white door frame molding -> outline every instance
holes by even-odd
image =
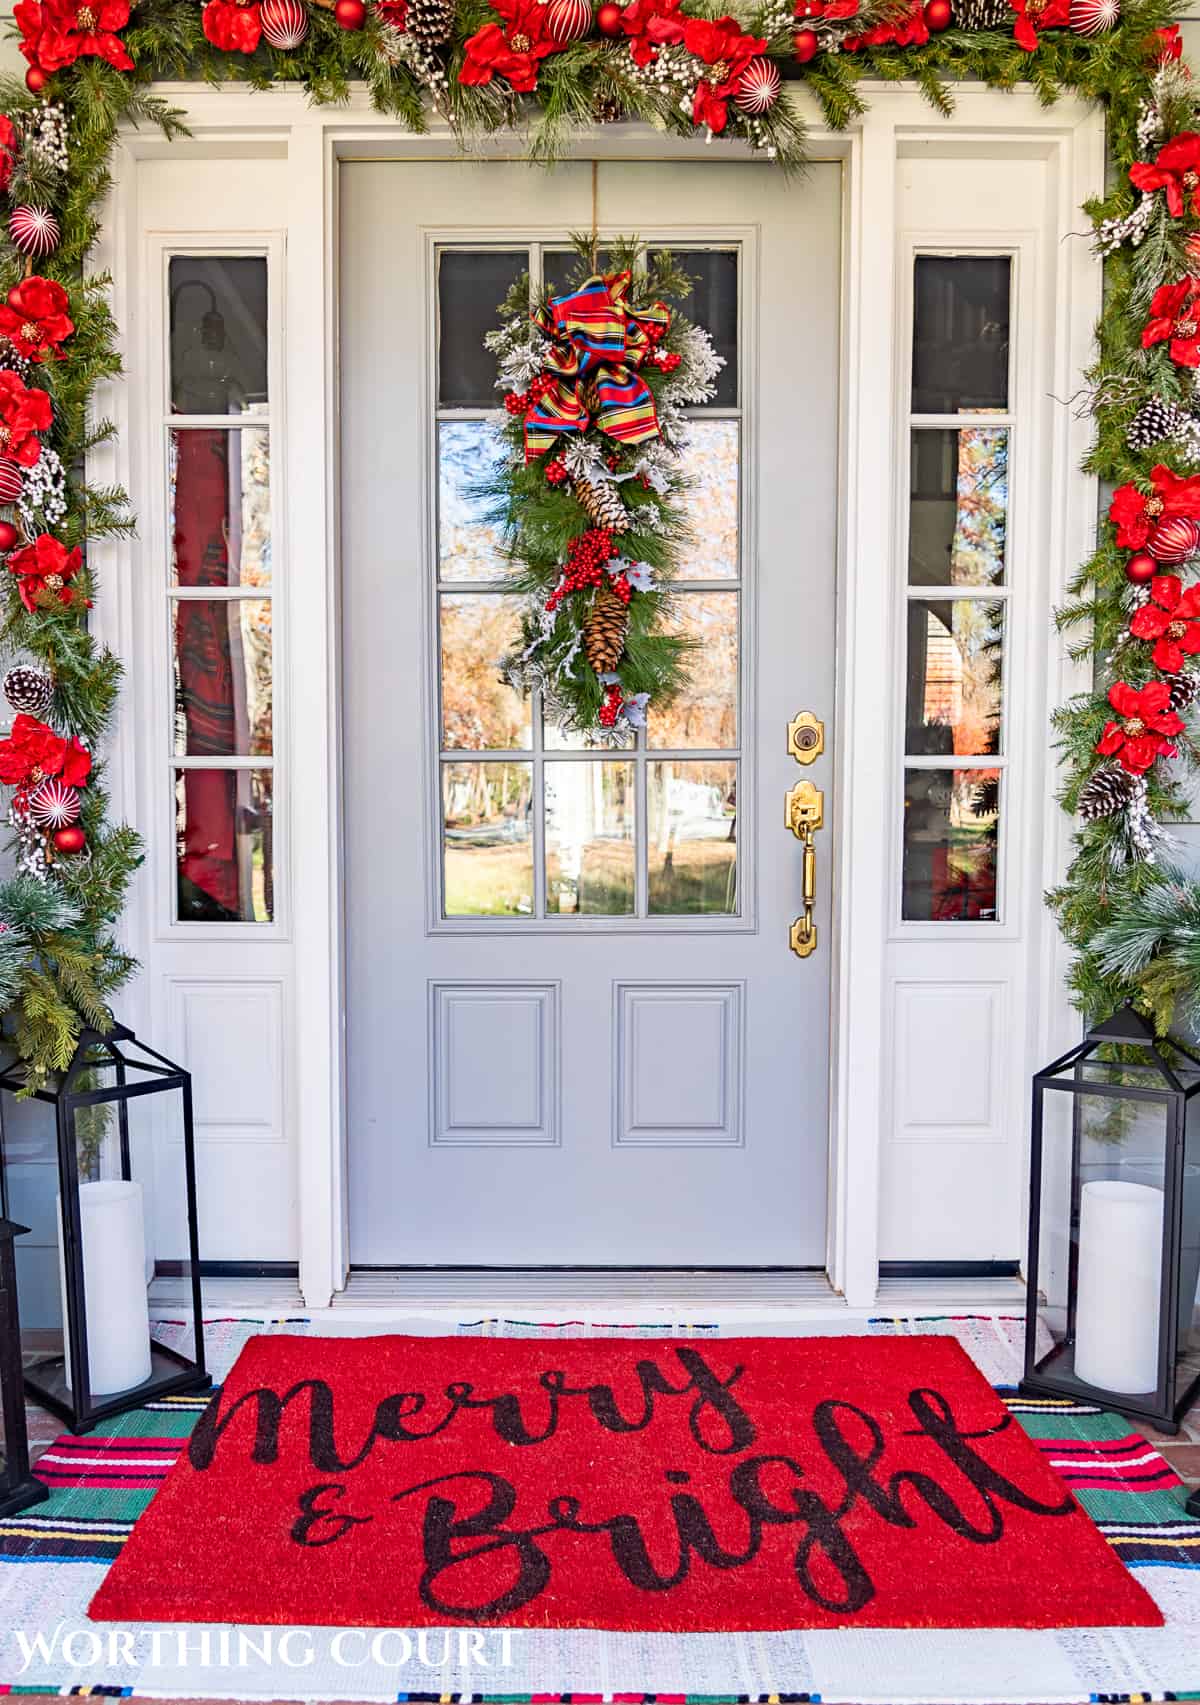
[[[285,1041],[286,1096],[298,1176],[300,1286],[308,1307],[323,1307],[344,1283],[347,1268],[338,605],[339,472],[337,454],[337,163],[345,158],[452,158],[456,145],[442,126],[412,137],[356,92],[345,107],[314,109],[294,85],[263,92],[165,84],[158,91],[180,109],[191,136],[171,144],[147,132],[123,132],[115,156],[113,190],[94,265],[115,275],[114,304],[130,381],[102,387],[95,407],[118,422],[120,439],[94,453],[93,477],[126,485],[137,504],[155,471],[149,427],[159,425],[141,364],[149,282],[142,274],[137,172],[142,161],[220,160],[240,174],[259,160],[285,161],[286,198],[263,210],[264,227],[285,231],[283,394],[287,560],[277,595],[288,634],[282,660],[289,713],[276,756],[287,777],[286,930],[271,939],[291,950],[290,1032]],[[896,585],[892,541],[897,454],[894,378],[898,345],[896,173],[903,156],[1032,154],[1049,162],[1050,224],[1057,235],[1052,375],[1054,396],[1071,397],[1086,360],[1101,291],[1087,240],[1061,241],[1083,229],[1080,204],[1103,187],[1103,120],[1097,110],[1070,99],[1044,110],[1027,88],[1007,94],[961,85],[952,122],[934,116],[914,85],[862,85],[871,110],[846,133],[829,133],[810,111],[812,153],[844,161],[844,291],[838,623],[837,771],[830,845],[834,868],[832,1099],[828,1268],[832,1284],[853,1307],[870,1307],[877,1293],[880,1156],[886,1109],[889,895],[891,704],[880,704],[881,683],[892,683]],[[129,663],[129,680],[109,772],[116,810],[148,832],[141,749],[158,725],[139,603],[163,571],[140,541],[92,547],[106,592],[97,609],[96,631]],[[1077,471],[1089,429],[1061,406],[1044,441],[1049,524],[1038,586],[1048,628],[1034,723],[1072,687],[1071,670],[1049,629],[1049,610],[1094,535],[1095,483]],[[1072,1030],[1062,991],[1063,957],[1052,922],[1040,908],[1026,908],[1025,961],[1030,992],[1023,1033],[1006,1059],[1025,1070]],[[153,958],[161,932],[150,876],[142,877],[126,922],[128,943],[148,967],[124,1007],[152,1036],[162,981]],[[1033,893],[1052,883],[1065,861],[1069,824],[1052,806],[1053,756],[1040,748],[1027,783],[1045,805],[1024,845],[1039,859]],[[576,144],[582,157],[703,160],[703,149],[640,126],[602,127]],[[241,942],[186,925],[196,964],[236,978]],[[149,838],[150,862],[172,855],[165,827]],[[501,139],[490,151],[497,158],[520,152]],[[182,218],[195,237],[194,209]]]

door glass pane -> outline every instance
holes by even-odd
[[[442,765],[444,911],[446,916],[529,916],[533,907],[532,768],[528,763],[494,762],[448,762]]]
[[[585,278],[587,270],[580,258],[573,250],[547,250],[542,254],[542,277],[545,288],[553,296],[561,295],[578,286]],[[597,254],[597,270],[603,273],[611,269],[611,256],[608,250],[598,249]]]
[[[270,586],[272,575],[269,433],[265,430],[198,429],[169,432],[169,517],[172,584],[180,586],[248,586],[263,590]]]
[[[177,600],[174,605],[173,650],[175,704],[174,749],[176,756],[217,755],[269,755],[272,750],[272,714],[271,601],[240,598],[231,600],[199,599]]]
[[[734,580],[739,576],[738,516],[740,427],[736,420],[690,419],[681,470],[688,483],[686,503],[694,537],[680,551],[679,579]]]
[[[177,914],[180,922],[271,922],[274,916],[273,879],[273,774],[269,769],[188,769],[175,771]]]
[[[926,255],[915,258],[912,409],[915,414],[1005,411],[1008,401],[1011,258],[1007,256],[960,256]]]
[[[185,414],[236,414],[263,410],[268,396],[268,321],[267,260],[263,257],[175,256],[169,262],[169,325],[172,410]]]
[[[736,850],[737,804],[737,764],[730,761],[656,761],[648,764],[649,913],[655,915],[733,914],[737,911]]]
[[[475,491],[476,484],[495,470],[505,451],[496,425],[487,421],[442,422],[438,429],[439,464],[438,475],[439,574],[444,581],[496,581],[504,578],[510,568],[501,553],[501,531],[486,520],[488,502]]]
[[[689,320],[704,327],[712,338],[717,353],[725,363],[718,376],[716,394],[708,406],[733,408],[738,405],[738,255],[736,249],[694,249],[672,248],[671,252],[679,266],[693,281],[693,290],[681,303],[682,310]]]
[[[1000,751],[1004,603],[981,599],[910,601],[907,611],[907,710],[906,751],[913,755],[991,755]]]
[[[498,307],[518,277],[528,269],[527,251],[485,249],[462,251],[444,249],[438,255],[439,400],[443,407],[496,407],[498,397],[494,387],[497,371],[495,359],[484,347],[484,336],[496,328]]]
[[[1008,484],[1008,432],[1002,428],[915,429],[911,436],[909,579],[911,584],[943,586],[984,586],[1004,583]]]
[[[518,641],[520,630],[519,602],[516,598],[491,595],[448,594],[440,598],[442,741],[444,749],[470,749],[474,750],[528,748],[531,743],[529,700],[513,690],[500,676],[499,661]]]
[[[997,856],[1000,801],[1000,771],[983,769],[906,771],[903,864],[903,918],[908,921],[994,921],[997,917]]]
[[[696,642],[686,662],[690,678],[688,686],[674,701],[660,708],[651,701],[648,722],[648,745],[657,748],[733,748],[737,742],[738,652],[739,593],[733,592],[681,592],[676,602],[674,630]]]
[[[626,762],[547,762],[544,772],[546,853],[546,908],[548,914],[630,915],[634,910],[635,896],[633,765]]]

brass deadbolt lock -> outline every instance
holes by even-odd
[[[808,765],[821,755],[824,749],[824,723],[811,712],[805,711],[798,714],[788,725],[788,752],[801,765]]]

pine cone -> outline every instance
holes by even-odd
[[[598,589],[584,632],[585,648],[589,663],[597,674],[608,673],[615,669],[623,653],[628,625],[627,607],[606,581]]]
[[[605,528],[614,533],[621,534],[627,532],[630,526],[629,517],[613,483],[606,481],[593,482],[581,477],[573,480],[573,491],[594,525]]]
[[[1078,814],[1083,821],[1088,822],[1099,820],[1115,814],[1130,802],[1136,779],[1118,765],[1098,769],[1085,785],[1079,797]]]
[[[1127,429],[1127,444],[1132,451],[1141,451],[1162,440],[1175,437],[1185,431],[1192,417],[1181,407],[1154,397],[1140,408]]]
[[[977,31],[1007,26],[1012,16],[1012,9],[1007,0],[956,0],[953,6],[953,23],[962,30]]]
[[[407,32],[424,47],[437,47],[447,42],[452,34],[456,9],[455,0],[409,0],[406,19]]]
[[[625,115],[619,100],[613,94],[597,93],[592,99],[592,117],[598,124],[608,124],[621,122]]]
[[[1178,713],[1184,711],[1194,703],[1200,691],[1200,673],[1182,671],[1174,676],[1170,685],[1170,708]]]
[[[32,666],[16,666],[6,674],[3,683],[4,696],[14,711],[39,718],[43,717],[50,705],[53,693],[53,678],[47,673]]]
[[[13,371],[26,385],[31,382],[33,375],[33,364],[7,336],[1,336],[0,341],[0,370]]]

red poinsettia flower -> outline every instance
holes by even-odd
[[[621,28],[629,38],[630,54],[636,64],[643,67],[656,59],[659,46],[679,44],[683,39],[685,20],[679,15],[681,0],[632,0],[621,13]]]
[[[1187,278],[1175,284],[1161,286],[1152,297],[1149,319],[1142,332],[1142,347],[1146,348],[1168,340],[1170,357],[1175,363],[1194,368],[1200,364],[1200,278]]]
[[[0,455],[11,459],[24,467],[33,467],[41,455],[41,446],[37,434],[49,429],[52,419],[52,411],[49,395],[40,389],[27,389],[20,377],[9,370],[0,370]]]
[[[223,52],[255,53],[261,38],[261,9],[258,3],[242,4],[235,0],[210,0],[203,8],[201,17],[203,32],[207,40]]]
[[[1179,24],[1172,24],[1168,26],[1157,28],[1153,33],[1151,38],[1154,61],[1160,65],[1180,58],[1182,54],[1182,42]]]
[[[1135,163],[1129,170],[1130,181],[1137,188],[1147,193],[1160,189],[1165,191],[1168,210],[1172,217],[1178,218],[1186,211],[1200,214],[1200,133],[1184,131],[1171,138],[1159,151],[1153,163]]]
[[[684,25],[683,44],[687,51],[704,63],[708,70],[697,84],[692,96],[692,118],[694,126],[705,125],[716,134],[722,132],[727,122],[727,105],[749,60],[766,51],[766,41],[743,33],[735,18],[726,16],[716,20],[689,18]]]
[[[15,127],[7,116],[0,114],[0,191],[7,190],[11,177],[19,140],[18,134]]]
[[[910,0],[908,12],[888,21],[880,22],[861,34],[846,38],[842,44],[843,49],[857,52],[860,48],[893,44],[901,46],[925,45],[930,40],[930,32],[925,21],[922,0]]]
[[[1185,656],[1200,653],[1200,587],[1192,586],[1184,593],[1181,580],[1176,575],[1162,575],[1153,577],[1150,590],[1151,602],[1136,611],[1130,623],[1130,632],[1137,639],[1155,642],[1152,659],[1156,667],[1166,673],[1176,674],[1183,666]]]
[[[1144,549],[1153,530],[1163,518],[1186,517],[1200,520],[1200,476],[1178,477],[1161,463],[1150,472],[1155,491],[1148,496],[1131,484],[1120,487],[1113,493],[1108,516],[1117,527],[1116,542],[1120,547],[1135,550]]]
[[[77,547],[70,551],[52,534],[42,533],[36,540],[11,552],[6,560],[9,571],[18,577],[20,598],[26,609],[32,613],[43,603],[56,601],[68,607],[75,601],[76,595],[71,583],[82,565],[82,551]]]
[[[794,16],[799,19],[811,19],[842,20],[854,17],[860,9],[860,0],[795,0]]]
[[[21,33],[20,51],[32,67],[51,73],[72,65],[81,55],[101,58],[118,70],[129,71],[134,68],[133,61],[117,33],[129,22],[130,6],[126,0],[93,0],[77,5],[68,0],[18,0],[13,14]]]
[[[1116,755],[1122,767],[1131,774],[1140,775],[1150,769],[1158,756],[1174,756],[1175,748],[1166,737],[1183,732],[1184,722],[1170,707],[1170,688],[1167,682],[1155,681],[1139,690],[1122,681],[1113,685],[1108,694],[1109,702],[1121,720],[1108,722],[1095,750],[1105,756]]]
[[[503,27],[494,23],[486,25],[465,42],[465,61],[459,73],[460,84],[475,85],[490,83],[494,74],[505,77],[513,89],[520,92],[530,92],[537,87],[538,64],[542,58],[559,51],[566,45],[554,42],[548,35],[547,15],[550,9],[544,0],[493,0],[493,8],[506,21]]]
[[[58,347],[76,329],[68,314],[69,300],[66,290],[58,283],[35,274],[22,280],[9,291],[5,302],[0,305],[0,335],[8,338],[25,357],[40,364],[49,353],[58,353]]]
[[[405,31],[407,27],[408,0],[377,0],[375,10],[380,19],[400,31]]]
[[[1038,29],[1067,27],[1069,23],[1070,0],[1009,0],[1016,17],[1014,28],[1014,39],[1027,52],[1033,52],[1038,44]]]
[[[76,737],[65,739],[37,719],[22,713],[15,717],[10,735],[0,742],[0,782],[23,789],[49,776],[60,775],[65,784],[75,787],[85,786],[91,769],[91,755]]]

